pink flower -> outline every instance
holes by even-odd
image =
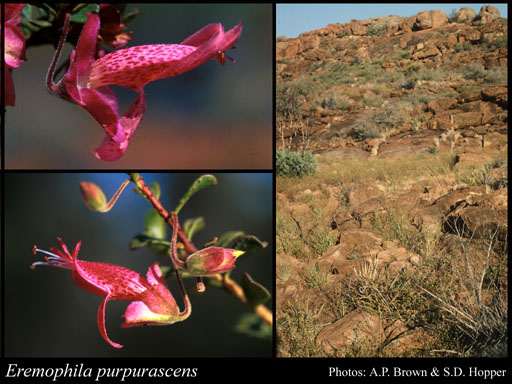
[[[240,36],[242,28],[241,24],[225,33],[221,24],[211,24],[203,28],[179,44],[161,44],[131,47],[112,52],[94,61],[94,56],[100,21],[97,14],[89,14],[76,48],[71,55],[71,65],[63,80],[52,90],[61,96],[82,106],[100,123],[107,135],[102,144],[94,152],[97,158],[108,161],[115,161],[123,155],[142,118],[146,104],[143,88],[149,82],[177,75],[194,68],[215,57],[224,65],[225,59],[225,51],[234,45]],[[140,95],[123,116],[119,117],[117,99],[108,85],[120,85],[134,90]]]
[[[18,68],[25,59],[25,38],[19,26],[21,21],[21,12],[25,5],[26,4],[5,4],[5,48],[4,52],[5,56],[5,65],[4,69],[5,81],[5,105],[14,106],[15,104],[15,95],[14,84],[9,69]]]
[[[198,251],[188,256],[185,262],[185,270],[194,276],[206,276],[225,272],[235,268],[235,262],[238,257],[246,252],[243,251],[218,247],[209,247]]]
[[[108,338],[105,326],[105,305],[110,300],[127,300],[131,301],[124,314],[125,320],[121,327],[128,327],[146,325],[163,325],[185,320],[191,313],[190,302],[185,294],[185,301],[186,307],[184,311],[180,312],[175,300],[169,291],[157,262],[148,269],[147,280],[134,271],[119,266],[103,263],[78,260],[77,256],[81,242],[77,243],[71,256],[62,240],[58,238],[62,251],[56,247],[50,248],[51,252],[46,251],[33,247],[33,253],[39,252],[46,253],[45,262],[37,262],[32,264],[31,268],[40,265],[47,265],[71,270],[73,281],[81,288],[106,298],[99,307],[97,318],[100,335],[113,347],[119,348],[123,346],[114,342]]]

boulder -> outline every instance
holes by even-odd
[[[485,23],[489,23],[499,18],[500,16],[500,11],[496,7],[489,5],[483,5],[478,15],[478,19],[482,22]]]
[[[432,112],[436,115],[440,114],[441,111],[445,111],[448,110],[458,103],[456,98],[441,98],[436,100],[435,100],[428,103],[428,111]]]
[[[489,101],[497,104],[501,107],[506,109],[508,106],[508,86],[492,86],[481,90],[481,95],[483,100]]]
[[[377,315],[371,314],[359,308],[358,308],[335,322],[323,328],[316,338],[316,344],[324,349],[328,353],[332,353],[351,345],[355,345],[359,344],[363,345],[369,342],[372,344],[379,344],[383,341],[384,331],[380,318]]]
[[[437,56],[441,54],[441,53],[437,47],[433,46],[429,46],[420,50],[416,50],[412,56],[413,61],[414,60],[422,60],[428,58]]]
[[[422,11],[416,15],[415,21],[412,30],[414,31],[423,30],[433,28],[437,28],[447,23],[448,19],[446,15],[443,11],[439,10],[433,10],[429,11]]]
[[[457,212],[458,214],[448,216],[444,224],[444,231],[455,234],[474,239],[489,239],[496,233],[499,240],[502,241],[506,240],[508,223],[506,209],[493,209],[477,206],[469,206]]]
[[[355,188],[350,192],[349,197],[349,201],[351,205],[356,206],[365,201],[371,198],[378,197],[383,193],[380,189],[373,185],[362,185]]]
[[[350,29],[351,35],[360,36],[365,35],[366,33],[367,28],[364,26],[358,23],[354,23],[356,24],[351,25]]]
[[[309,36],[306,38],[302,39],[302,51],[305,51],[317,48],[319,47],[321,40],[322,39],[318,36],[314,35],[313,36]]]
[[[469,42],[475,44],[479,42],[481,38],[481,32],[475,29],[471,28],[472,29],[467,29],[460,32],[458,36],[458,38],[459,42],[463,43],[464,42]]]
[[[352,230],[347,230],[342,232],[340,238],[340,243],[326,251],[318,260],[319,267],[324,270],[332,270],[334,273],[347,276],[351,274],[353,268],[359,264],[359,260],[369,255],[369,251],[378,248],[380,251],[380,245],[383,239],[377,233],[369,230],[357,229]]]
[[[477,17],[476,13],[473,8],[469,7],[463,7],[458,11],[456,12],[455,16],[455,20],[458,22],[463,22],[472,21]]]

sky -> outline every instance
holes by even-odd
[[[428,10],[437,9],[442,10],[449,16],[453,9],[459,10],[460,8],[465,6],[472,7],[477,14],[484,4],[463,3],[435,4],[423,4],[419,3],[407,4],[373,4],[364,3],[360,4],[277,4],[276,9],[276,37],[283,35],[289,38],[297,37],[301,33],[321,28],[333,23],[346,23],[353,19],[358,20],[366,19],[374,17],[383,17],[393,15],[397,15],[407,17],[412,16],[424,10]],[[492,3],[486,3],[494,6],[499,9],[502,17],[507,17],[507,3],[498,4]]]

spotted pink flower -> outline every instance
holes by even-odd
[[[4,72],[5,80],[5,105],[14,106],[15,104],[15,93],[14,84],[9,69],[18,68],[25,59],[25,38],[20,28],[21,16],[21,12],[25,5],[26,4],[5,4],[5,28],[3,28],[5,35],[5,50],[4,48],[5,60]]]
[[[70,68],[61,82],[52,89],[61,96],[82,106],[100,123],[107,135],[102,144],[94,152],[97,158],[108,161],[115,161],[123,155],[142,118],[146,103],[143,87],[148,83],[160,79],[178,75],[194,68],[211,59],[218,59],[223,65],[225,61],[225,51],[234,45],[240,36],[242,28],[241,24],[225,33],[221,24],[209,24],[179,44],[160,44],[131,47],[112,52],[94,61],[95,46],[100,25],[99,17],[95,14],[89,14],[76,48],[72,53]],[[108,85],[118,85],[134,89],[139,95],[135,102],[130,106],[123,116],[119,117],[117,100]]]
[[[108,339],[105,324],[105,308],[108,300],[126,300],[131,301],[124,314],[125,320],[121,327],[129,327],[145,325],[165,325],[185,320],[191,314],[191,308],[188,296],[184,296],[186,306],[184,311],[180,312],[175,300],[169,290],[157,262],[148,269],[146,280],[134,271],[118,266],[104,263],[79,260],[77,258],[81,242],[77,243],[71,256],[62,240],[58,238],[62,251],[56,247],[50,248],[50,252],[33,247],[33,253],[40,252],[46,254],[44,262],[37,262],[32,264],[31,268],[40,265],[47,265],[71,270],[73,281],[80,287],[95,294],[105,297],[98,310],[97,321],[101,336],[111,345],[117,349],[123,346]]]

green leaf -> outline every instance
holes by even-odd
[[[163,219],[155,209],[151,209],[147,214],[145,219],[144,226],[145,229],[143,233],[150,237],[161,240],[165,239],[167,235],[166,230],[167,228],[165,220]]]
[[[241,280],[241,285],[244,291],[246,297],[250,304],[254,306],[261,304],[267,301],[271,296],[270,292],[263,286],[252,279],[248,273],[243,273]]]
[[[32,19],[33,15],[34,11],[33,13],[35,7],[31,5],[26,5],[22,10],[21,15],[23,20]]]
[[[205,224],[204,218],[202,217],[197,217],[199,218],[189,219],[185,220],[184,224],[183,225],[183,229],[187,238],[191,240],[194,234],[204,228]]]
[[[79,8],[78,12],[77,12],[72,15],[71,16],[70,21],[74,23],[79,23],[83,24],[87,21],[87,17],[86,13],[99,12],[100,8],[98,4],[90,4]]]
[[[127,14],[122,16],[122,18],[121,22],[126,25],[126,24],[130,22],[138,15],[139,11],[137,9]]]
[[[161,187],[159,183],[155,181],[149,187],[156,199],[159,200],[161,195]]]
[[[32,23],[39,27],[43,28],[47,27],[51,27],[53,24],[50,22],[46,20],[31,20],[31,24]]]
[[[129,247],[130,250],[134,250],[142,248],[148,246],[151,239],[151,238],[146,235],[142,234],[140,234],[133,237],[130,242]]]
[[[269,243],[262,241],[253,235],[246,235],[242,237],[239,237],[233,245],[232,248],[239,250],[245,251],[245,254],[240,257],[239,259],[247,257],[247,255],[261,248],[266,248]]]
[[[135,236],[131,239],[129,246],[129,250],[136,250],[145,247],[149,248],[157,254],[165,256],[169,254],[170,243],[168,242],[153,238],[143,233]]]
[[[172,267],[168,266],[160,266],[160,269],[165,279],[169,277],[171,277],[171,275],[174,275],[174,271]]]
[[[212,175],[203,175],[195,180],[193,184],[179,202],[177,208],[176,206],[175,212],[178,213],[189,199],[196,193],[202,189],[217,184],[217,179]]]
[[[259,316],[253,313],[248,313],[241,316],[238,321],[237,325],[235,327],[235,332],[243,334],[252,337],[262,338],[272,340],[272,327],[268,324],[264,322]]]
[[[245,236],[245,232],[241,231],[228,231],[220,236],[216,244],[217,247],[228,248],[230,248],[230,245],[234,243],[237,240]]]
[[[258,249],[267,247],[269,243],[259,240],[255,235],[247,235],[242,231],[229,231],[221,235],[216,244],[216,246],[226,248],[230,248],[240,250],[246,252],[237,259],[237,265],[251,254]]]

